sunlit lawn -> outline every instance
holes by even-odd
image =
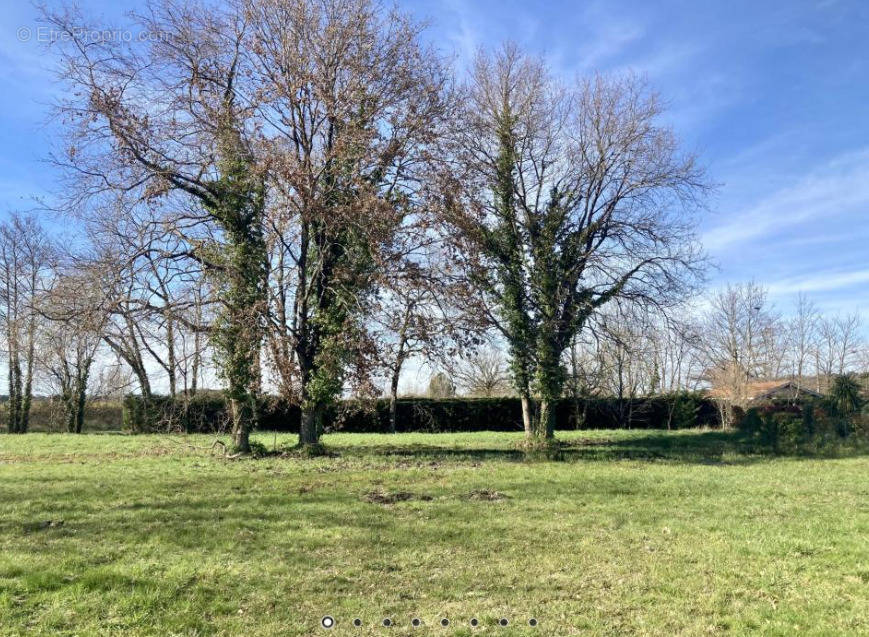
[[[142,634],[147,635],[477,635],[869,634],[869,456],[830,459],[774,458],[742,454],[731,435],[712,432],[561,432],[558,437],[572,443],[563,462],[525,463],[515,448],[520,434],[329,435],[323,439],[334,455],[311,460],[292,456],[228,460],[209,454],[212,436],[0,435],[0,635]],[[329,634],[317,627],[326,613],[338,618],[338,626]],[[262,433],[255,438],[271,450],[276,438]],[[277,448],[289,446],[294,437],[279,435]],[[388,630],[380,625],[387,616],[397,624]],[[540,620],[536,629],[525,626],[531,616]],[[508,629],[496,625],[501,617],[511,620]],[[411,629],[413,616],[425,624]]]

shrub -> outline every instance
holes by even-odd
[[[731,413],[732,423],[737,427],[735,428],[740,429],[740,424],[746,416],[746,411],[739,406],[735,405],[730,407]]]
[[[760,430],[760,444],[773,450],[777,451],[779,447],[779,423],[774,414],[767,412],[761,418],[762,424]]]
[[[829,400],[813,400],[799,406],[787,403],[777,403],[767,404],[750,409],[739,423],[739,428],[749,449],[756,443],[759,451],[837,454],[845,450],[865,449],[869,440],[869,415],[856,413],[846,417],[840,414]]]
[[[251,456],[256,457],[264,457],[270,454],[265,445],[259,441],[251,440],[249,443],[250,450],[249,452]]]
[[[800,448],[802,444],[808,440],[805,430],[803,417],[787,412],[774,413],[772,417],[776,427],[775,442],[778,448],[785,448],[791,450],[795,450]]]
[[[851,432],[851,424],[848,418],[841,416],[835,419],[835,430],[837,434],[840,438],[844,438],[848,437]]]
[[[763,422],[757,409],[751,407],[737,424],[738,429],[747,437],[754,438],[760,434],[763,427]]]
[[[802,412],[803,429],[806,437],[810,440],[815,434],[815,412],[817,408],[813,402],[808,402],[803,405]]]
[[[703,400],[696,394],[685,392],[680,392],[667,398],[673,401],[672,416],[670,423],[671,428],[676,429],[682,429],[691,428],[697,426],[702,416]]]

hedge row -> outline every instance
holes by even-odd
[[[61,432],[66,430],[66,419],[63,405],[59,399],[50,399],[36,396],[31,406],[29,425],[29,430],[35,432]],[[117,430],[122,420],[122,406],[119,400],[101,400],[87,401],[85,409],[85,431],[100,431]],[[6,430],[8,417],[8,403],[0,403],[0,430]]]
[[[695,394],[681,394],[623,401],[611,398],[561,399],[556,406],[556,429],[606,429],[621,428],[644,429],[681,429],[702,426],[715,427],[719,425],[718,409],[713,402]],[[397,432],[442,432],[517,431],[522,429],[521,406],[518,397],[453,399],[401,398],[397,402]],[[125,428],[135,432],[179,431],[194,432],[219,432],[228,430],[229,418],[225,402],[221,397],[210,395],[184,401],[165,397],[152,397],[147,405],[140,396],[129,396],[124,400],[123,419]],[[384,399],[366,401],[342,401],[331,407],[324,418],[325,430],[355,433],[384,433],[389,431],[389,402]],[[298,432],[301,413],[298,407],[274,398],[267,398],[259,402],[259,428],[265,430]]]

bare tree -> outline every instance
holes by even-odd
[[[226,381],[236,448],[247,452],[249,433],[256,422],[255,386],[266,303],[267,264],[263,234],[264,178],[250,142],[252,104],[238,97],[247,76],[242,48],[246,21],[238,7],[217,8],[213,5],[168,1],[151,4],[144,16],[131,16],[143,30],[160,36],[149,39],[88,39],[87,21],[73,10],[45,11],[45,19],[65,37],[58,40],[61,78],[70,89],[58,108],[70,126],[67,155],[57,161],[70,169],[75,181],[69,208],[94,209],[93,203],[101,198],[124,196],[137,202],[158,203],[172,214],[163,227],[188,239],[185,256],[199,261],[209,272],[219,293],[222,310],[211,334],[220,352],[221,373]]]
[[[483,300],[477,311],[485,312],[509,344],[512,375],[522,401],[525,431],[529,442],[551,439],[555,425],[553,403],[562,394],[565,377],[561,364],[562,353],[598,310],[612,300],[664,308],[690,294],[701,272],[702,260],[693,237],[693,211],[707,187],[693,157],[680,154],[673,132],[656,123],[661,112],[659,100],[634,78],[595,78],[565,87],[555,80],[541,62],[522,55],[515,46],[506,46],[493,56],[480,55],[476,61],[460,121],[443,190],[447,228],[474,295]]]
[[[0,318],[6,343],[5,352],[7,356],[9,397],[8,408],[8,429],[10,433],[23,433],[28,430],[33,388],[34,369],[39,318],[35,305],[52,263],[52,246],[43,229],[33,218],[13,214],[9,220],[0,224]]]
[[[770,305],[766,288],[753,282],[742,284],[730,285],[713,296],[710,309],[706,315],[703,330],[703,349],[706,379],[714,385],[719,393],[722,421],[728,427],[732,422],[732,405],[743,406],[748,397],[748,386],[751,381],[770,378],[780,367],[781,349],[772,335],[783,329],[779,316]]]
[[[822,376],[824,381],[824,389],[829,388],[833,375],[845,375],[859,359],[861,340],[861,315],[857,312],[850,314],[842,314],[820,318],[818,325],[818,339],[816,353],[816,362],[819,386]]]
[[[181,393],[184,397],[195,393],[201,370],[206,338],[214,321],[205,312],[216,303],[200,262],[187,256],[189,239],[166,231],[163,213],[148,206],[129,206],[119,200],[110,209],[86,219],[85,227],[90,259],[115,276],[115,297],[109,300],[109,320],[105,328],[104,340],[111,349],[130,369],[136,378],[140,393],[147,403],[152,394],[152,378],[154,366],[166,376],[170,397],[179,395],[178,384],[182,383]]]
[[[791,365],[792,371],[798,383],[804,383],[812,362],[812,355],[818,349],[819,323],[819,315],[815,305],[804,293],[799,293],[795,305],[795,311],[787,326],[790,333]]]
[[[454,383],[450,377],[443,371],[439,371],[432,375],[429,382],[427,394],[431,398],[438,399],[451,398],[455,396],[456,392],[456,388]]]
[[[396,408],[399,382],[405,363],[411,358],[428,353],[439,344],[443,345],[446,341],[446,323],[433,290],[422,277],[418,276],[413,267],[410,271],[389,277],[373,307],[372,320],[372,331],[377,341],[378,360],[387,377],[390,406],[390,430],[394,433],[396,429]]]
[[[509,367],[500,349],[490,345],[472,350],[463,356],[454,368],[453,373],[454,378],[467,394],[472,396],[489,397],[509,395],[512,391],[512,385],[509,373]]]
[[[38,352],[41,366],[48,375],[50,383],[59,395],[64,409],[66,429],[69,433],[81,433],[84,425],[85,409],[93,364],[103,338],[103,329],[107,319],[105,290],[112,284],[111,278],[94,268],[68,266],[54,280],[51,287],[40,299],[39,311],[48,320]]]

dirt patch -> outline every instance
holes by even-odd
[[[433,500],[431,496],[423,494],[416,494],[404,491],[391,492],[385,490],[379,489],[365,493],[362,497],[363,501],[376,504],[387,505],[405,501],[414,500],[428,501]]]
[[[565,441],[560,441],[560,445],[566,448],[587,447],[608,446],[614,444],[615,440],[609,439],[582,438],[578,439]]]
[[[466,495],[467,499],[481,501],[498,501],[506,499],[510,497],[505,494],[494,490],[484,489],[473,489]]]
[[[27,523],[22,526],[25,533],[30,533],[49,529],[62,527],[64,524],[64,520],[46,520],[37,522]]]

